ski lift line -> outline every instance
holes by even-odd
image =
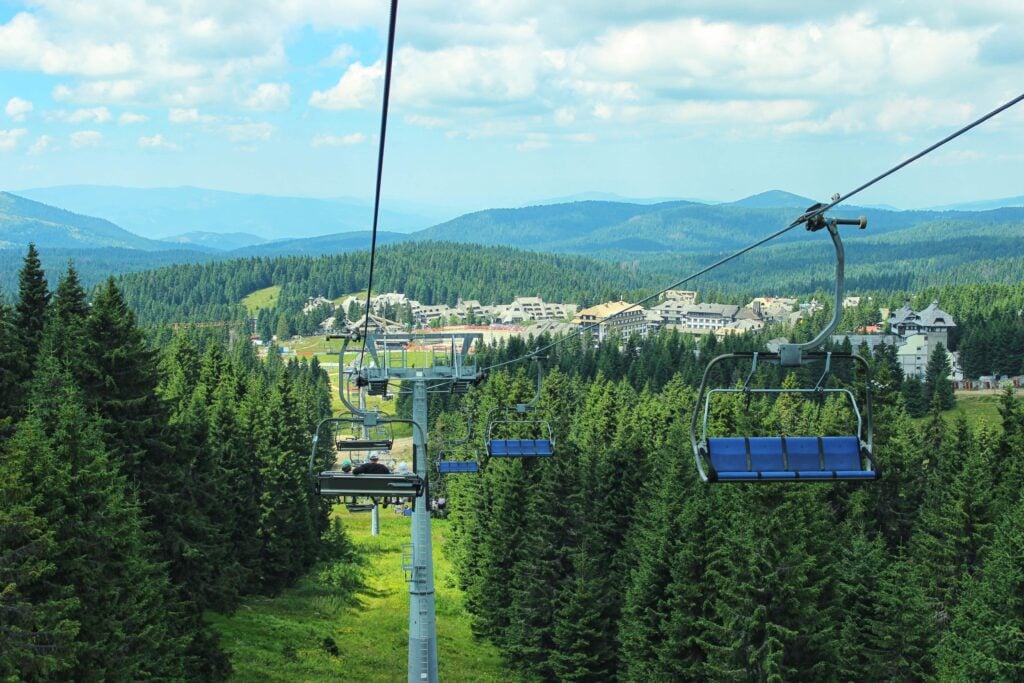
[[[838,196],[828,203],[804,214],[790,228],[814,216],[822,215],[830,209],[882,180],[939,148],[1008,109],[1024,101],[1024,93],[1022,93],[928,147],[844,195]]]
[[[701,276],[805,223],[814,224],[814,219],[821,216],[827,211],[934,151],[1006,110],[1024,101],[1024,92],[926,148],[915,154],[844,195],[837,195],[829,203],[815,205],[785,227],[694,273],[680,280],[612,315],[588,325],[539,349],[520,357],[486,367],[481,371],[486,372],[529,359],[556,346],[579,336],[622,314],[635,309],[663,294]],[[846,224],[846,220],[840,220],[839,224]]]
[[[378,154],[371,242],[370,258],[366,302],[366,313],[362,337],[366,338],[368,332],[376,247],[378,227],[386,133],[393,62],[398,0],[391,0],[390,15],[383,95]],[[360,367],[365,349],[365,344],[360,353]]]

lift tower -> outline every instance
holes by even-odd
[[[320,472],[317,486],[321,495],[349,494],[351,485],[368,490],[372,484],[352,481],[377,476],[381,481],[373,486],[402,487],[410,479],[407,497],[414,497],[411,539],[403,560],[409,586],[410,600],[408,650],[408,683],[438,683],[437,648],[427,444],[428,412],[428,393],[464,393],[482,378],[475,364],[470,362],[469,353],[473,343],[483,338],[480,333],[387,334],[374,332],[367,335],[365,346],[371,362],[351,371],[345,369],[346,338],[339,359],[339,391],[346,406],[358,414],[345,395],[348,373],[356,374],[356,384],[369,395],[386,396],[390,383],[403,383],[412,394],[413,472],[407,479],[394,475],[365,475],[342,478],[331,472]],[[427,350],[425,363],[418,352],[413,354],[408,347],[413,344],[421,345]],[[373,424],[377,419],[373,413],[362,412],[362,417]],[[409,422],[382,417],[381,421]]]

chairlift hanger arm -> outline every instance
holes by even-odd
[[[540,401],[543,376],[543,367],[540,360],[547,357],[538,356],[535,354],[530,357],[536,363],[538,372],[536,390],[534,397],[527,403],[516,404],[515,410],[520,413],[526,413],[535,407]]]
[[[808,208],[802,218],[808,231],[815,232],[823,228],[827,230],[832,240],[836,255],[835,282],[835,297],[832,317],[828,325],[812,341],[796,344],[785,344],[780,347],[781,364],[786,367],[800,365],[802,354],[820,347],[838,326],[842,315],[842,306],[845,284],[845,250],[838,229],[839,225],[855,225],[864,230],[867,225],[867,219],[863,216],[856,219],[827,218],[821,212],[823,204],[816,204]]]

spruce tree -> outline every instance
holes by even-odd
[[[938,669],[943,680],[1021,680],[1024,676],[1024,661],[1021,657],[1021,647],[1024,642],[1024,501],[1018,501],[1000,521],[983,568],[968,584],[965,598],[953,616],[951,628],[939,648]]]
[[[157,353],[146,346],[143,333],[135,324],[135,319],[112,278],[99,288],[85,324],[86,344],[81,376],[89,407],[100,416],[105,442],[113,460],[136,489],[151,531],[156,534],[158,558],[167,564],[179,598],[179,608],[170,614],[172,636],[187,641],[186,672],[197,679],[217,679],[225,676],[229,667],[201,613],[204,606],[195,600],[203,592],[202,581],[210,572],[195,568],[193,558],[201,555],[209,525],[196,501],[197,488],[192,478],[197,444],[185,442],[176,447],[177,428],[170,426],[170,411],[156,390],[159,378]]]
[[[73,646],[74,665],[67,675],[67,680],[101,680],[180,679],[190,675],[185,665],[187,638],[173,627],[180,605],[163,567],[155,559],[154,548],[144,527],[141,511],[116,465],[109,459],[97,421],[85,410],[82,397],[68,375],[53,359],[44,359],[36,374],[29,418],[22,422],[11,446],[12,457],[27,466],[26,484],[48,494],[40,512],[55,531],[55,565],[60,569],[56,577],[73,592],[79,603],[72,616],[80,627]]]
[[[77,380],[81,379],[81,367],[84,360],[85,344],[85,322],[89,313],[89,307],[86,294],[80,283],[77,272],[73,265],[69,265],[66,274],[59,280],[57,288],[54,292],[41,345],[41,352],[56,357],[64,368],[68,370]]]
[[[14,420],[20,410],[21,400],[21,388],[20,359],[16,328],[13,320],[14,310],[0,301],[0,444],[12,429]]]
[[[925,373],[924,390],[924,401],[929,404],[936,399],[942,410],[948,410],[954,407],[956,403],[955,394],[949,379],[952,369],[946,350],[942,343],[937,343],[929,358]]]
[[[55,680],[67,676],[73,664],[73,643],[81,626],[74,617],[78,604],[71,587],[61,582],[58,572],[57,534],[44,515],[44,495],[35,485],[34,477],[26,477],[37,463],[26,463],[19,456],[25,452],[44,453],[30,446],[8,454],[0,452],[0,548],[0,680]]]
[[[48,286],[35,245],[30,243],[23,267],[19,274],[19,287],[18,298],[15,310],[15,324],[17,331],[22,364],[22,380],[27,381],[30,375],[42,336],[51,295]]]

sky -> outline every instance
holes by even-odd
[[[399,10],[381,205],[416,203],[462,211],[525,204],[585,193],[727,201],[776,188],[822,200],[848,191],[1024,91],[1024,4],[1017,0],[775,0],[767,4],[736,0],[401,0]],[[170,187],[185,185],[248,193],[370,199],[374,190],[389,6],[387,0],[37,0],[25,2],[0,1],[0,189],[12,190],[70,184]],[[917,208],[1024,194],[1024,108],[1023,103],[857,197],[858,203]]]

